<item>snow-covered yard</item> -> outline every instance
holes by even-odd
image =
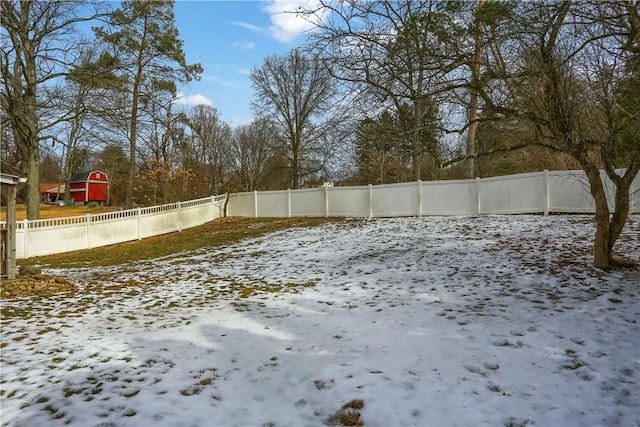
[[[428,217],[344,221],[310,229],[290,229],[225,247],[212,248],[118,268],[64,270],[64,276],[87,288],[75,296],[2,301],[1,417],[3,426],[311,426],[339,423],[370,426],[640,426],[640,270],[606,273],[591,268],[591,241],[594,231],[590,216],[491,216],[474,218]],[[620,242],[619,251],[637,257],[640,253],[640,216],[633,216]]]

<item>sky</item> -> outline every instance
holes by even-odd
[[[111,267],[44,269],[45,274],[64,276],[82,288],[77,294],[0,300],[2,310],[0,424],[4,427],[158,427],[333,426],[341,415],[355,417],[368,427],[561,426],[639,426],[640,418],[640,270],[602,271],[592,267],[593,216],[589,215],[516,215],[508,216],[400,218],[338,221],[312,228],[295,227],[235,243]],[[640,215],[631,216],[617,246],[621,254],[639,255]]]
[[[233,126],[250,122],[254,116],[250,106],[253,96],[249,74],[252,68],[261,66],[266,57],[273,54],[284,54],[304,42],[305,35],[311,27],[309,23],[291,13],[283,13],[294,10],[301,5],[308,7],[311,0],[234,1],[202,0],[177,0],[174,8],[177,28],[183,41],[188,63],[199,63],[205,68],[201,79],[182,88],[180,103],[190,105],[204,104],[215,107],[223,120]]]

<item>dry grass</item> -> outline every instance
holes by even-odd
[[[273,231],[294,227],[311,227],[330,222],[342,221],[342,219],[330,218],[287,218],[283,219],[265,218],[258,219],[233,217],[218,219],[200,226],[177,232],[120,244],[47,256],[35,257],[19,261],[19,264],[47,266],[59,268],[77,266],[89,267],[94,266],[102,266],[125,265],[132,262],[157,258],[174,254],[179,252],[223,245],[239,241],[246,238],[254,238]]]
[[[103,206],[89,207],[88,205],[68,206],[61,206],[40,204],[40,219],[45,219],[78,216],[89,214],[96,214],[105,213],[122,209],[118,206]],[[20,203],[16,208],[16,214],[17,220],[22,220],[26,218],[26,205]],[[0,209],[0,221],[6,221],[6,206],[2,206]]]

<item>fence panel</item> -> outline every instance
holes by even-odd
[[[443,181],[423,182],[421,186],[422,200],[422,215],[474,215],[478,213],[477,185],[475,180],[452,180],[450,181]]]
[[[138,239],[138,216],[127,216],[122,218],[115,218],[107,220],[97,221],[92,220],[89,227],[89,232],[88,245],[78,249],[83,249],[97,247],[110,245]]]
[[[180,230],[179,217],[179,212],[176,205],[175,209],[154,212],[142,213],[139,220],[139,238],[145,238],[155,236]]]
[[[251,193],[241,193],[235,194],[233,198],[229,200],[228,207],[227,206],[228,211],[227,214],[230,216],[240,216],[251,217],[255,216],[255,195],[252,191]]]
[[[504,214],[537,213],[546,212],[547,206],[547,193],[546,172],[536,172],[533,173],[487,178],[479,180],[479,199],[480,213],[491,214]]]
[[[289,217],[288,198],[288,190],[279,190],[277,191],[257,192],[258,209],[257,214],[258,217]]]
[[[290,205],[291,203],[291,216],[310,216],[325,217],[325,209],[324,188],[313,188],[311,189],[294,190],[290,192],[291,198]]]
[[[346,217],[365,217],[369,216],[369,187],[332,187],[327,189],[329,216]]]
[[[180,225],[182,229],[194,227],[205,223],[219,217],[212,207],[212,203],[216,203],[213,198],[210,198],[194,200],[186,202],[182,202],[180,205]]]
[[[77,223],[51,227],[42,227],[34,228],[22,229],[22,233],[17,233],[17,238],[22,244],[16,245],[17,257],[20,258],[48,255],[87,248],[88,237],[86,224]],[[18,252],[19,247],[23,252]]]
[[[25,236],[24,231],[20,226],[20,221],[17,225],[16,230],[16,257],[17,259],[21,259],[26,258],[25,253],[26,253],[25,249]]]
[[[419,202],[417,182],[411,183],[390,184],[374,186],[372,192],[371,208],[372,216],[377,217],[414,216],[419,214]]]
[[[554,171],[549,173],[549,211],[561,213],[591,213],[595,211],[595,205],[589,191],[589,184],[585,174],[581,171]]]

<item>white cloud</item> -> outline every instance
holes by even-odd
[[[243,41],[245,40],[241,41],[236,41],[233,45],[234,48],[238,48],[242,49],[251,50],[255,48],[255,43],[248,41]]]
[[[201,94],[196,94],[186,95],[179,91],[174,102],[175,104],[184,105],[202,105],[213,106],[213,102],[205,96]]]
[[[272,24],[270,28],[273,37],[279,41],[284,42],[291,42],[301,34],[311,30],[315,27],[314,23],[309,21],[309,18],[299,15],[296,11],[313,9],[319,7],[319,1],[315,0],[272,0],[265,9],[271,16],[270,20]]]
[[[259,33],[264,32],[264,29],[261,28],[252,24],[240,21],[233,21],[232,24]]]

